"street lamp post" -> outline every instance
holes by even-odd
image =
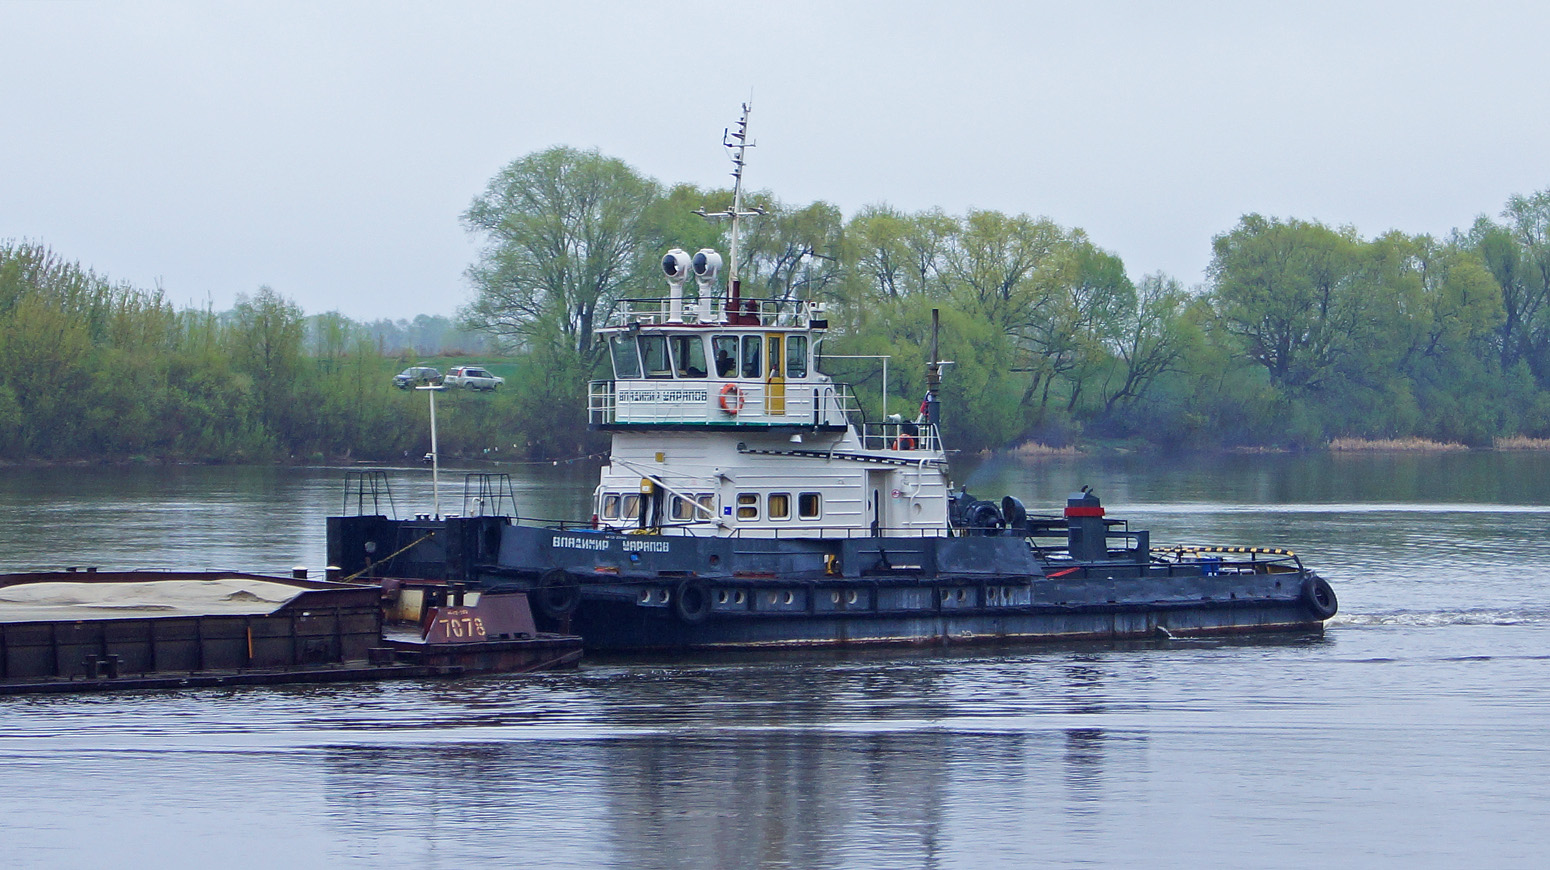
[[[439,493],[439,451],[438,446],[435,395],[446,388],[441,385],[416,386],[417,390],[428,391],[429,397],[431,444],[431,455],[433,471],[433,508],[435,517],[440,520]]]

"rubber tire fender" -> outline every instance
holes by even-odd
[[[1330,584],[1321,577],[1315,574],[1311,574],[1304,582],[1301,593],[1302,599],[1320,620],[1326,620],[1335,615],[1338,610],[1338,599]]]
[[[579,606],[581,599],[580,584],[577,578],[560,568],[553,568],[541,575],[532,596],[533,602],[541,614],[552,619],[562,619],[573,614]]]
[[[712,601],[710,591],[705,581],[698,578],[686,578],[677,585],[673,597],[673,609],[678,618],[689,624],[699,624],[707,619],[712,609]]]

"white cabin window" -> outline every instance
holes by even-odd
[[[638,494],[628,494],[623,497],[622,508],[622,519],[638,519],[640,516],[641,504],[641,496]]]
[[[737,360],[739,355],[738,344],[738,338],[734,335],[715,335],[712,340],[716,373],[719,378],[736,377]]]
[[[694,502],[681,496],[674,495],[671,502],[671,516],[674,521],[692,521],[695,517]]]
[[[770,493],[767,501],[769,518],[773,520],[788,520],[790,516],[790,505],[791,497],[789,493]]]
[[[698,514],[699,518],[716,517],[715,502],[715,498],[714,494],[699,494],[696,500],[702,509]]]
[[[642,360],[644,365],[646,377],[651,378],[671,378],[673,374],[672,365],[668,353],[666,336],[660,335],[643,335],[639,338]]]
[[[786,378],[806,378],[808,366],[807,353],[807,337],[803,335],[790,335],[787,339],[787,351]]]
[[[626,335],[613,335],[610,340],[610,348],[616,379],[637,379],[641,377],[641,368],[635,340],[631,337]]]
[[[703,337],[699,335],[676,335],[671,338],[670,342],[676,366],[677,377],[696,379],[706,377],[706,367]]]
[[[822,497],[820,493],[812,492],[798,494],[798,514],[800,519],[811,520],[820,518],[822,513]]]
[[[758,493],[738,493],[737,498],[737,519],[742,520],[758,520],[760,515],[760,499]]]
[[[602,505],[601,517],[604,519],[618,519],[620,516],[621,498],[620,494],[614,493],[604,494]]]
[[[741,377],[754,379],[763,377],[761,362],[763,337],[758,335],[747,335],[742,338]]]

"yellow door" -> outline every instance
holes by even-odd
[[[785,358],[782,334],[766,334],[766,353],[767,365],[765,413],[771,416],[783,416],[785,412],[785,390],[784,365]]]

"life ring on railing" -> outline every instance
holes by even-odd
[[[898,450],[915,450],[917,447],[917,442],[914,436],[903,434],[893,442],[893,449]]]
[[[735,415],[741,411],[745,403],[744,395],[736,384],[728,383],[723,386],[719,393],[720,408],[730,414]]]

